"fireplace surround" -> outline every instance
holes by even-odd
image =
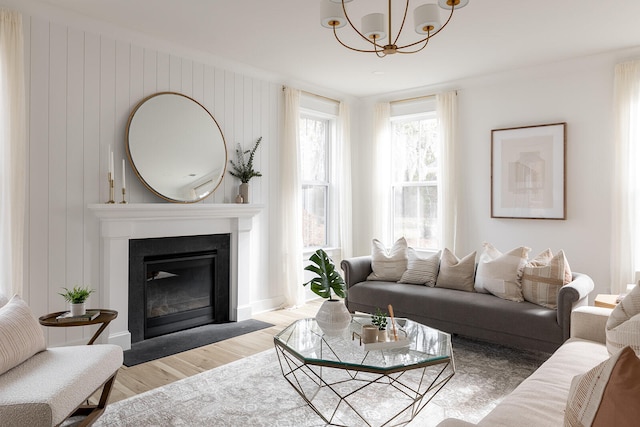
[[[213,323],[229,322],[229,266],[230,234],[224,234],[136,239],[129,239],[129,328],[132,343],[197,326]]]
[[[118,316],[109,326],[106,342],[119,345],[125,350],[131,349],[131,333],[129,329],[128,305],[129,301],[129,240],[136,239],[223,234],[230,235],[229,272],[229,321],[239,321],[251,318],[251,307],[250,296],[252,285],[257,279],[250,260],[258,256],[253,243],[252,231],[254,217],[260,214],[264,209],[263,205],[251,204],[191,204],[146,203],[125,205],[93,204],[87,207],[98,218],[101,238],[100,249],[100,306],[118,311]]]

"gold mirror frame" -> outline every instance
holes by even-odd
[[[140,180],[151,192],[167,201],[175,203],[194,203],[203,200],[215,191],[223,180],[228,159],[225,139],[219,124],[204,106],[192,98],[176,92],[159,92],[145,98],[136,105],[129,117],[126,130],[126,150],[129,161],[134,171]]]

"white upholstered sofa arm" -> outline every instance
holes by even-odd
[[[605,331],[606,323],[612,309],[599,307],[587,306],[581,306],[573,310],[571,324],[571,338],[578,338],[598,342],[604,344],[606,340]]]

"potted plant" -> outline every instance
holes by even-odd
[[[83,316],[86,312],[85,302],[94,291],[87,286],[83,287],[76,286],[72,288],[74,289],[62,288],[65,292],[59,293],[70,305],[71,316]]]
[[[228,171],[231,175],[241,180],[240,190],[239,192],[243,203],[249,203],[249,189],[248,184],[251,178],[263,176],[260,172],[254,170],[253,165],[254,156],[257,149],[261,142],[262,137],[259,137],[251,150],[243,150],[240,144],[237,144],[236,153],[236,161],[230,160],[232,170]],[[245,160],[245,155],[249,154],[248,160]]]
[[[321,297],[326,299],[316,314],[316,321],[325,334],[333,334],[340,333],[348,327],[351,321],[351,315],[342,301],[332,296],[332,291],[337,296],[341,298],[346,298],[346,285],[342,277],[336,270],[335,264],[323,249],[318,249],[309,259],[312,264],[308,265],[305,270],[313,272],[317,276],[302,285],[306,286],[309,285],[312,292]]]
[[[387,325],[387,313],[381,310],[380,308],[376,308],[376,312],[371,316],[372,320],[372,324],[376,326],[378,330],[378,342],[385,342],[387,338],[387,333],[386,329]]]

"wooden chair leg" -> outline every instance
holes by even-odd
[[[78,427],[82,427],[91,426],[102,414],[105,410],[114,384],[117,373],[117,370],[102,386],[102,392],[99,401],[97,405],[87,405],[89,404],[80,405],[68,418],[76,416],[82,416],[85,418],[78,424]]]

